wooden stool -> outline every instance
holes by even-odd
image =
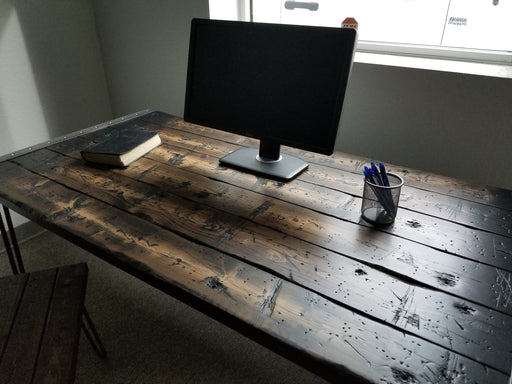
[[[86,263],[82,263],[48,270],[16,275],[0,278],[0,383],[4,384],[43,383],[74,383],[81,326],[97,352],[104,358],[105,351],[91,323],[89,325],[98,345],[94,345],[91,335],[83,321],[91,322],[84,308],[88,271]]]

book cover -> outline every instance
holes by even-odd
[[[108,139],[91,147],[81,151],[81,155],[83,159],[89,162],[96,163],[105,164],[122,167],[126,167],[133,162],[161,144],[160,136],[157,132],[134,129],[128,129],[122,131],[116,136]]]

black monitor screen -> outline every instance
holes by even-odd
[[[271,163],[279,160],[279,145],[285,145],[325,154],[333,153],[346,88],[353,58],[356,33],[353,29],[194,19],[191,30],[184,119],[191,122],[259,139],[265,153],[259,152],[262,160]],[[277,155],[272,153],[277,146]]]

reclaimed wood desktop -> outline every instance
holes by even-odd
[[[291,182],[276,181],[220,166],[219,158],[241,146],[256,145],[254,140],[191,124],[165,113],[144,111],[3,157],[0,163],[0,203],[165,292],[172,295],[330,381],[390,383],[508,383],[512,365],[512,192],[501,189],[473,186],[457,180],[389,165],[389,169],[405,178],[397,219],[392,226],[376,228],[359,218],[363,183],[362,168],[371,161],[339,153],[324,156],[288,148],[282,150],[310,161],[309,169]],[[79,151],[114,134],[127,125],[160,131],[163,144],[125,169],[88,165],[81,159]]]

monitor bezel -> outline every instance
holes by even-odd
[[[264,141],[277,142],[282,145],[323,154],[328,155],[333,153],[339,128],[346,92],[351,72],[356,42],[357,32],[351,28],[337,28],[282,24],[260,23],[221,20],[201,19],[192,19],[191,25],[190,42],[189,48],[184,116],[184,120],[189,122]],[[273,135],[266,135],[259,132],[249,132],[242,127],[227,124],[207,119],[198,118],[191,113],[191,105],[193,77],[194,72],[197,29],[206,24],[216,27],[231,28],[235,30],[239,28],[270,30],[272,29],[293,30],[321,29],[330,33],[340,33],[346,36],[344,40],[350,45],[345,48],[348,57],[344,57],[341,63],[344,67],[340,70],[339,88],[336,102],[329,127],[323,127],[326,136],[325,145],[313,145],[289,136]]]

